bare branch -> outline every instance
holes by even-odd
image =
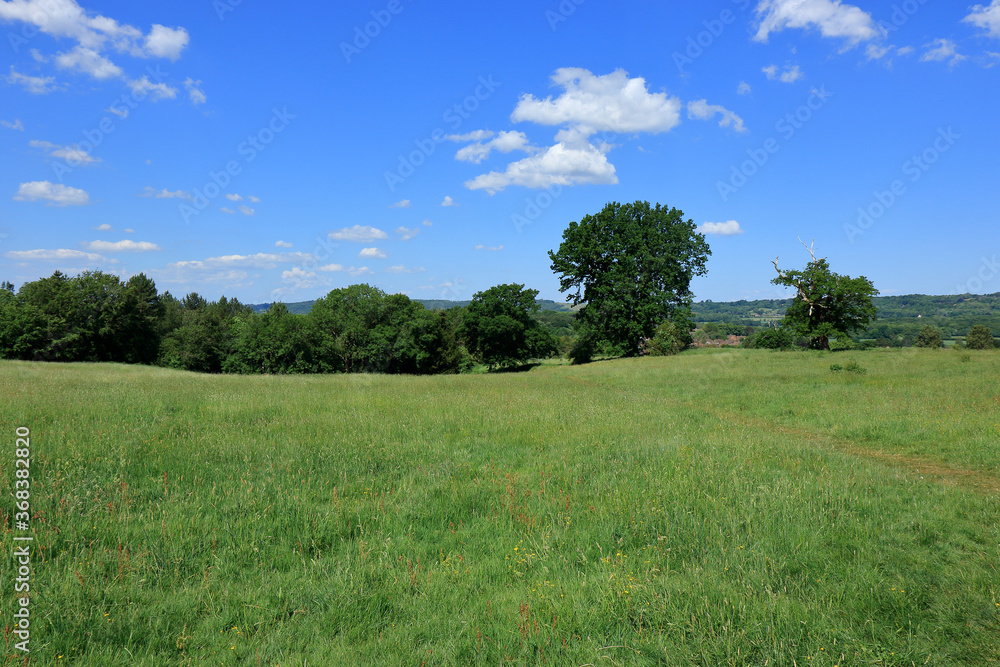
[[[801,239],[797,233],[797,237],[800,243],[805,247],[811,256],[813,261],[818,261],[814,252],[815,241],[813,238],[811,245],[807,246]]]

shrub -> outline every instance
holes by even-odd
[[[926,326],[920,331],[914,346],[919,347],[936,349],[943,346],[941,332],[936,328],[932,326]]]
[[[790,349],[793,345],[795,341],[791,332],[785,329],[765,329],[743,340],[742,346],[753,349]]]
[[[850,362],[845,365],[844,370],[850,373],[857,374],[866,374],[866,369],[855,362]]]
[[[994,348],[994,342],[992,333],[989,328],[983,325],[975,325],[969,332],[965,340],[965,344],[968,349],[972,349],[981,350]]]
[[[830,371],[835,372],[839,372],[843,370],[843,366],[838,363],[834,363],[830,365]]]
[[[686,346],[684,340],[683,332],[679,326],[673,322],[666,322],[657,327],[654,337],[647,341],[645,348],[645,353],[651,356],[668,356],[676,354],[683,350]]]

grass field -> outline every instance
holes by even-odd
[[[904,350],[830,354],[734,350],[594,363],[583,367],[545,365],[523,374],[416,377],[356,376],[304,377],[206,376],[141,367],[0,362],[0,430],[8,441],[2,468],[4,550],[13,553],[14,429],[31,428],[33,528],[31,658],[34,664],[153,665],[185,664],[250,665],[1000,665],[1000,353]],[[6,663],[23,664],[13,645],[13,567],[4,567]],[[831,372],[830,364],[863,365],[865,373]]]

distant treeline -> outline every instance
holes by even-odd
[[[263,313],[226,296],[211,302],[194,292],[179,299],[167,292],[160,295],[153,281],[141,274],[122,282],[117,276],[91,270],[74,278],[56,271],[52,276],[24,284],[16,293],[11,283],[0,285],[0,357],[9,359],[140,363],[208,373],[300,373],[367,372],[424,374],[461,372],[474,365],[463,339],[466,308],[431,310],[401,294],[390,295],[365,284],[335,290],[312,304],[307,315],[294,314],[283,304],[274,304]],[[571,335],[572,314],[548,311],[536,313],[536,320],[557,339]]]

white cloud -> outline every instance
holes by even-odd
[[[503,245],[492,247],[485,246],[481,244],[474,246],[474,250],[498,251],[502,251],[504,247]]]
[[[123,232],[128,233],[135,233],[135,230],[130,228],[125,228],[123,231]]]
[[[245,205],[242,205],[238,207],[239,212],[247,216],[253,216],[256,210],[252,208]]]
[[[13,65],[10,68],[10,74],[6,79],[8,83],[22,85],[30,94],[44,94],[63,88],[55,83],[55,77],[34,77],[16,72]],[[7,3],[0,3],[1,6]]]
[[[5,253],[6,258],[18,260],[43,260],[54,261],[77,260],[84,260],[93,262],[98,261],[110,261],[98,254],[69,249],[35,249],[37,250],[19,251],[13,251]]]
[[[112,106],[105,111],[113,113],[123,119],[127,118],[129,114],[129,110],[126,108],[116,108]]]
[[[261,201],[259,197],[253,196],[248,196],[247,199],[252,203],[258,203]]]
[[[736,92],[740,95],[746,95],[751,94],[752,90],[751,85],[744,81],[741,81]]]
[[[83,190],[66,186],[61,184],[54,184],[48,181],[36,181],[20,184],[18,194],[13,197],[15,201],[30,201],[47,200],[49,206],[75,206],[89,204],[89,195]]]
[[[227,207],[221,207],[221,212],[223,212],[227,214],[235,214],[236,211]]]
[[[924,45],[926,50],[919,60],[922,62],[937,62],[949,60],[949,65],[954,66],[968,57],[957,53],[957,46],[955,42],[947,39],[937,39],[932,42]]]
[[[397,274],[411,274],[423,272],[427,269],[423,268],[425,267],[409,268],[403,265],[396,265],[388,267],[385,271],[386,273]]]
[[[597,76],[588,70],[580,68],[559,68],[551,77],[552,84],[563,88],[564,92],[556,98],[548,97],[542,101],[529,94],[522,95],[510,118],[515,122],[528,121],[544,125],[567,125],[567,129],[560,132],[555,140],[572,142],[584,140],[597,132],[604,131],[623,133],[649,132],[654,133],[668,131],[680,123],[681,101],[664,93],[649,93],[643,77],[629,78],[626,71],[620,69],[606,75]]]
[[[964,21],[986,30],[990,36],[1000,38],[1000,0],[992,0],[991,4],[987,6],[981,5],[976,5],[971,8],[971,13],[962,19]]]
[[[243,197],[238,194],[226,194],[225,197],[229,200],[234,202],[238,201],[242,201]]]
[[[478,130],[466,134],[456,135],[447,135],[443,138],[450,141],[463,143],[468,142],[477,142],[491,139],[495,134],[494,132],[486,130]]]
[[[382,250],[376,247],[362,249],[358,254],[359,259],[360,258],[385,259],[387,257],[386,253]]]
[[[146,75],[140,79],[134,80],[129,80],[128,84],[134,95],[141,97],[148,94],[153,101],[158,101],[164,99],[172,99],[176,97],[177,90],[163,83],[152,83]]]
[[[98,231],[113,231],[113,230],[112,226],[106,223],[105,223],[93,228],[94,229]]]
[[[37,62],[44,63],[48,62],[48,58],[43,55],[38,49],[32,48],[29,52],[34,60]]]
[[[303,264],[314,261],[312,254],[296,252],[288,252],[286,253],[258,253],[251,255],[230,255],[197,260],[182,261],[168,264],[168,268],[173,269],[203,270],[210,269],[250,268],[263,269],[274,269],[280,264]]]
[[[428,219],[424,219],[421,224],[424,226],[429,227],[433,226],[433,222]]]
[[[118,242],[98,241],[92,241],[83,245],[88,250],[99,252],[137,252],[160,251],[161,247],[150,242],[139,242],[128,240],[123,240]]]
[[[4,120],[0,120],[0,126],[8,129],[20,131],[24,131],[24,127],[22,123],[19,119],[14,119],[16,120],[12,122]]]
[[[395,231],[396,234],[399,235],[401,240],[406,241],[410,240],[420,233],[420,228],[415,228],[411,229],[406,227],[400,226]]]
[[[408,199],[404,199],[389,206],[389,208],[401,208],[406,209],[411,208],[411,201]]]
[[[457,206],[458,204],[453,200],[451,196],[445,196],[440,206],[444,207],[448,207]]]
[[[745,132],[746,128],[741,117],[735,113],[718,105],[709,105],[706,99],[691,102],[687,105],[688,117],[701,120],[710,120],[717,114],[721,115],[719,122],[719,127],[732,127],[735,132]]]
[[[770,34],[788,28],[807,29],[811,28],[818,29],[823,37],[845,39],[850,47],[860,42],[875,40],[883,35],[870,14],[853,5],[845,4],[839,0],[760,0],[756,9],[758,20],[757,32],[754,39],[761,42],[767,42]]]
[[[779,72],[778,66],[773,64],[762,68],[762,71],[766,76],[768,80],[773,80],[777,79],[784,83],[793,83],[804,77],[798,65],[792,66],[786,66]]]
[[[360,242],[388,239],[388,235],[383,231],[379,229],[369,226],[355,225],[353,227],[345,228],[332,232],[327,236],[332,240],[336,240]]]
[[[343,265],[337,264],[330,264],[322,267],[319,267],[315,270],[323,272],[339,272],[347,270]]]
[[[195,105],[203,104],[208,100],[205,94],[199,87],[202,83],[200,80],[196,81],[189,77],[184,82],[185,89],[188,91],[191,102]]]
[[[67,53],[60,53],[55,56],[55,64],[60,68],[87,74],[96,79],[100,80],[119,77],[123,74],[123,70],[93,49],[79,45]]]
[[[910,46],[906,46],[898,49],[896,53],[901,56],[905,55],[909,55],[915,52],[914,47]]]
[[[183,27],[171,28],[157,24],[153,24],[151,31],[146,37],[144,43],[144,54],[148,57],[157,57],[176,61],[180,56],[181,51],[185,48],[189,41],[189,35]]]
[[[293,247],[293,244],[291,243],[279,240],[275,243],[275,247],[284,248],[289,248]]]
[[[566,186],[584,183],[591,184],[614,184],[618,182],[614,166],[609,163],[605,154],[607,146],[602,150],[587,143],[579,148],[571,148],[561,142],[540,153],[509,164],[504,172],[492,172],[481,175],[464,183],[469,190],[483,189],[492,195],[512,184],[530,188],[545,188],[556,184]]]
[[[503,131],[487,142],[476,142],[462,148],[454,155],[457,160],[466,161],[478,164],[488,157],[494,149],[504,153],[509,153],[516,150],[534,153],[537,149],[529,145],[527,137],[523,132],[513,132]]]
[[[698,232],[707,235],[722,236],[733,236],[745,233],[738,222],[734,220],[725,222],[705,222],[695,230]]]
[[[48,151],[51,156],[62,159],[69,164],[75,166],[82,166],[101,161],[97,158],[94,158],[85,151],[81,150],[78,146],[60,146],[46,141],[32,140],[28,143],[30,147],[37,148]]]
[[[194,198],[192,194],[181,190],[175,191],[171,191],[164,189],[156,190],[150,186],[146,186],[143,192],[137,195],[141,197],[152,197],[160,199],[165,198],[178,198],[184,200],[193,201]]]
[[[363,266],[358,268],[352,267],[348,268],[348,272],[352,277],[356,277],[364,275],[373,274],[373,271],[367,267]]]

